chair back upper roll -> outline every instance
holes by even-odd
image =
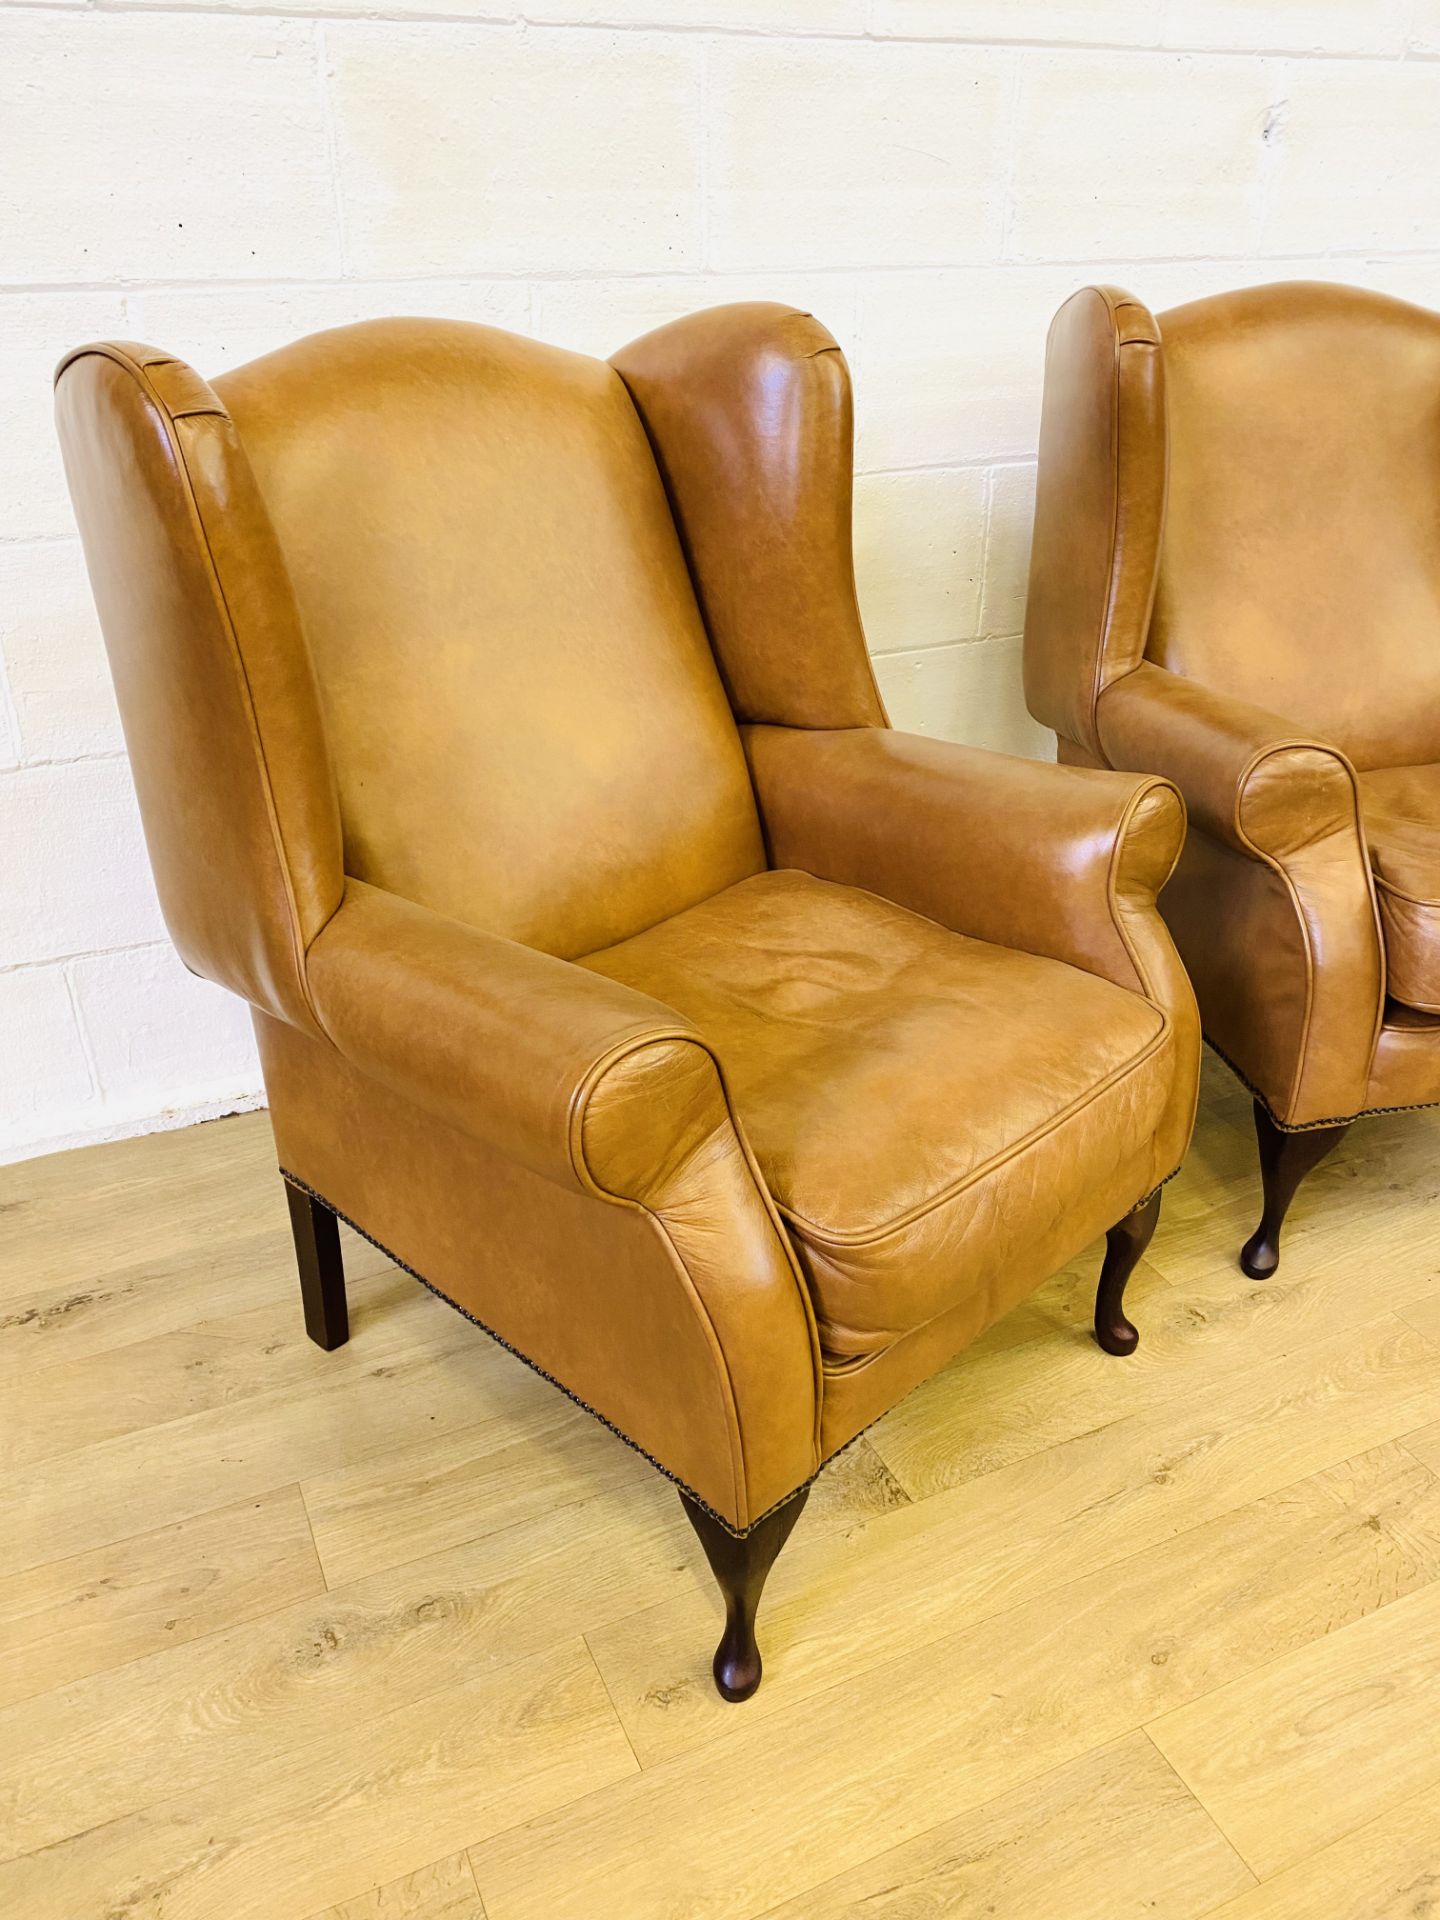
[[[647,436],[619,376],[605,364],[473,323],[387,319],[312,336],[218,379],[215,386],[245,446],[289,569],[315,669],[337,779],[347,872],[443,914],[568,957],[621,940],[765,865],[746,765]]]
[[[1362,768],[1440,759],[1440,316],[1379,294],[1336,285],[1296,282],[1227,293],[1161,315],[1168,431],[1168,501],[1147,657],[1172,670],[1280,715],[1342,749]]]
[[[1099,756],[1094,707],[1106,684],[1132,670],[1143,656],[1150,621],[1165,500],[1164,368],[1155,319],[1139,302],[1116,287],[1083,287],[1061,306],[1047,339],[1036,501],[1025,621],[1024,682],[1028,709],[1061,738]]]

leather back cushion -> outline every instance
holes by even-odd
[[[1209,685],[1252,701],[1343,748],[1363,767],[1431,760],[1440,746],[1440,316],[1387,298],[1343,287],[1290,282],[1202,300],[1162,315],[1169,436],[1169,500],[1148,658]]]
[[[569,957],[624,937],[765,866],[756,812],[742,752],[644,430],[619,377],[605,364],[463,322],[378,321],[311,337],[214,382],[240,432],[286,557],[315,665],[339,790],[347,872],[448,915]]]

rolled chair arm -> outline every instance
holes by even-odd
[[[425,1110],[564,1186],[650,1204],[707,1132],[730,1131],[730,1116],[717,1068],[699,1033],[672,1009],[618,982],[350,879],[341,906],[308,950],[307,973],[316,1012],[329,1038],[351,1064]]]
[[[747,746],[774,865],[801,867],[817,876],[868,889],[967,935],[1067,962],[1163,1001],[1181,987],[1166,978],[1173,961],[1154,900],[1175,865],[1184,837],[1184,804],[1167,780],[1054,765],[878,728],[823,732],[758,727],[745,730]]]
[[[351,879],[340,908],[308,949],[310,993],[325,1033],[350,1065],[445,1123],[596,1203],[636,1208],[648,1217],[712,1356],[726,1407],[730,1456],[727,1483],[711,1490],[731,1525],[747,1526],[812,1474],[819,1462],[819,1350],[813,1313],[783,1225],[733,1114],[717,1062],[696,1029],[659,1001],[579,966],[455,921]]]
[[[1283,859],[1300,848],[1335,832],[1360,837],[1359,804],[1354,772],[1344,754],[1260,708],[1219,693],[1146,662],[1104,690],[1098,705],[1098,731],[1107,758],[1116,766],[1160,771],[1178,785],[1194,822],[1237,851]]]
[[[1106,757],[1119,766],[1158,769],[1179,785],[1197,828],[1166,908],[1200,995],[1206,1030],[1284,1127],[1312,1127],[1362,1110],[1384,1001],[1384,958],[1355,772],[1343,752],[1256,706],[1215,692],[1147,662],[1106,688],[1097,705],[1098,732]]]

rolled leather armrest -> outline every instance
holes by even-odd
[[[1354,771],[1341,751],[1311,738],[1265,710],[1211,690],[1148,662],[1111,684],[1099,698],[1097,731],[1107,758],[1116,766],[1161,771],[1179,787],[1194,822],[1236,851],[1283,860],[1298,849],[1335,832],[1361,835]]]
[[[353,1067],[430,1114],[534,1171],[602,1202],[647,1212],[721,1374],[729,1416],[731,1488],[716,1493],[733,1524],[746,1526],[814,1472],[819,1463],[818,1337],[806,1289],[781,1221],[729,1105],[719,1066],[699,1033],[666,1005],[600,974],[448,918],[350,879],[340,908],[308,948],[307,971],[313,1006],[329,1040]]]
[[[1199,992],[1207,1031],[1283,1125],[1304,1126],[1351,1115],[1363,1108],[1384,995],[1384,961],[1355,774],[1345,754],[1258,708],[1145,663],[1104,690],[1097,707],[1098,735],[1109,760],[1163,771],[1178,783],[1199,830],[1167,910]],[[1261,876],[1254,884],[1225,887],[1220,876],[1237,855]]]
[[[1155,897],[1172,871],[1184,839],[1184,807],[1174,787],[1164,779],[1065,767],[877,728],[822,732],[755,726],[744,733],[773,862],[874,892],[970,936],[1071,963],[1164,1003],[1187,992],[1155,909]]]
[[[732,1130],[717,1067],[699,1034],[677,1013],[638,991],[539,951],[455,921],[350,878],[340,907],[309,948],[306,971],[317,1016],[331,1041],[351,1064],[420,1107],[563,1185],[646,1203],[708,1132]]]

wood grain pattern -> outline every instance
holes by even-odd
[[[1216,1910],[1214,1920],[1383,1920],[1427,1920],[1440,1909],[1440,1785],[1433,1785],[1391,1807],[1383,1815]]]
[[[1253,1887],[1253,1877],[1142,1732],[1092,1752],[961,1818],[944,1822],[905,1846],[879,1854],[854,1871],[826,1881],[768,1913],[765,1920],[935,1920],[964,1915],[1062,1916],[1067,1920],[1197,1920],[1238,1890]]]
[[[284,1212],[267,1114],[255,1113],[174,1133],[162,1133],[6,1166],[0,1194],[5,1230],[0,1246],[0,1301],[15,1293],[73,1284],[76,1280],[139,1263],[162,1264],[175,1257],[191,1258],[202,1245],[249,1238],[266,1219],[283,1224]],[[188,1211],[172,1203],[178,1182],[187,1185]]]
[[[1194,1151],[1128,1295],[1144,1344],[1124,1365],[1096,1352],[1087,1330],[1100,1249],[1090,1249],[823,1475],[772,1580],[762,1624],[768,1678],[749,1706],[722,1707],[707,1683],[717,1600],[673,1488],[531,1373],[347,1233],[354,1338],[329,1357],[307,1344],[264,1115],[0,1170],[0,1912],[26,1920],[909,1920],[1064,1918],[1068,1920],[1419,1920],[1440,1893],[1440,1114],[1393,1116],[1354,1130],[1296,1200],[1281,1275],[1257,1288],[1233,1267],[1258,1202],[1247,1097],[1210,1066]]]
[[[0,1834],[10,1833],[9,1852],[40,1847],[184,1789],[219,1789],[227,1778],[316,1740],[337,1724],[361,1733],[373,1719],[453,1687],[459,1678],[497,1670],[636,1612],[654,1595],[699,1586],[705,1572],[672,1489],[644,1470],[625,1492],[588,1503],[579,1517],[562,1508],[427,1559],[380,1570],[347,1587],[303,1599],[195,1642],[58,1689],[0,1718]],[[837,1528],[871,1510],[873,1478],[862,1470],[851,1474],[849,1507],[835,1493],[819,1524]]]
[[[649,1767],[635,1779],[471,1851],[489,1920],[575,1920],[588,1913],[594,1885],[626,1885],[630,1920],[673,1915],[703,1886],[708,1916],[749,1916],[806,1889],[819,1862],[832,1875],[1141,1725],[1398,1598],[1422,1578],[1395,1543],[1311,1479],[1163,1543],[1115,1568],[1065,1583],[995,1620],[961,1628],[774,1715],[743,1720],[705,1745]],[[836,1792],[834,1756],[864,1742],[866,1794]]]
[[[215,1315],[271,1306],[293,1296],[296,1282],[289,1269],[288,1228],[238,1234],[172,1255],[78,1269],[66,1280],[27,1287],[17,1285],[0,1303],[0,1382],[23,1380],[31,1370],[60,1361],[70,1361],[181,1329]]]
[[[1408,1451],[1421,1462],[1440,1473],[1440,1420],[1415,1430],[1406,1436],[1405,1443]]]
[[[308,1339],[295,1311],[293,1273],[282,1295],[260,1306],[159,1333],[133,1343],[26,1368],[5,1386],[8,1419],[0,1439],[0,1468],[9,1471],[118,1436],[285,1389],[303,1396],[405,1350],[446,1343],[454,1333],[453,1316],[446,1305],[387,1262],[380,1270],[356,1275],[350,1285],[352,1331],[367,1336],[328,1355]]]
[[[453,1314],[445,1327],[445,1340],[372,1366],[367,1353],[331,1372],[303,1396],[284,1388],[170,1421],[160,1430],[138,1430],[34,1464],[0,1482],[0,1541],[11,1571],[86,1550],[246,1498],[295,1479],[298,1472],[345,1468],[409,1442],[420,1407],[437,1434],[482,1424],[489,1389],[507,1398],[515,1388],[503,1369],[486,1378],[486,1364],[496,1351]],[[567,1418],[570,1404],[551,1392],[542,1402],[531,1396],[525,1415],[494,1414],[496,1445],[513,1430]]]
[[[265,1616],[325,1590],[299,1487],[290,1487],[89,1552],[0,1579],[0,1709],[260,1615]]]
[[[1440,1286],[1423,1298],[1410,1301],[1398,1311],[1412,1328],[1440,1341]]]
[[[507,1421],[484,1423],[389,1447],[381,1456],[324,1478],[306,1478],[304,1489],[318,1551],[330,1585],[340,1586],[378,1565],[403,1563],[556,1508],[586,1502],[613,1488],[635,1487],[654,1470],[590,1417],[537,1380],[533,1412],[535,1431],[529,1435]]]
[[[508,1827],[546,1806],[566,1803],[637,1769],[593,1665],[581,1644],[570,1644],[397,1708],[357,1729],[342,1722],[290,1751],[252,1751],[245,1762],[246,1791],[236,1794],[233,1773],[190,1782],[167,1798],[147,1798],[143,1780],[132,1812],[86,1826],[70,1839],[0,1864],[0,1911],[34,1920],[74,1920],[83,1915],[124,1915],[126,1920],[215,1920],[216,1914],[278,1915],[339,1903],[463,1846],[467,1838]]]
[[[320,1920],[486,1920],[466,1854],[460,1852],[329,1910]]]
[[[1140,1412],[1185,1406],[1242,1370],[1249,1372],[1389,1312],[1408,1311],[1413,1330],[1424,1331],[1412,1314],[1429,1276],[1408,1263],[1363,1258],[1341,1219],[1333,1239],[1292,1262],[1302,1234],[1287,1228],[1286,1260],[1274,1279],[1251,1283],[1229,1262],[1223,1221],[1177,1241],[1182,1250],[1198,1239],[1199,1246],[1180,1258],[1163,1222],[1150,1258],[1141,1262],[1126,1297],[1142,1336],[1139,1351],[1120,1369],[1085,1336],[1089,1302],[1083,1294],[1055,1312],[1057,1324],[1040,1367],[1031,1345],[992,1352],[983,1341],[899,1404],[872,1435],[877,1450],[906,1492],[919,1500]],[[1438,1204],[1435,1270],[1440,1274],[1440,1209]],[[1090,1267],[1091,1288],[1100,1250],[1097,1243]],[[1053,1281],[1036,1299],[1052,1299]]]
[[[1274,1873],[1379,1814],[1395,1799],[1440,1782],[1440,1585],[1432,1584],[1367,1618],[1330,1632],[1156,1721],[1149,1733],[1177,1771],[1219,1821],[1247,1863],[1262,1877]],[[1277,1803],[1285,1807],[1283,1822],[1273,1816]]]
[[[953,1629],[957,1620],[984,1621],[1055,1588],[1058,1568],[1072,1577],[1113,1564],[1407,1429],[1440,1399],[1440,1348],[1389,1315],[1353,1334],[1343,1333],[1285,1362],[1248,1371],[1194,1406],[1158,1408],[1053,1447],[877,1520],[841,1543],[814,1539],[804,1518],[772,1577],[765,1610],[766,1644],[778,1654],[749,1717],[780,1713],[804,1698]],[[704,1653],[720,1617],[718,1598],[703,1584],[591,1634],[589,1642],[642,1764],[686,1750],[729,1728],[733,1717],[712,1691]]]

